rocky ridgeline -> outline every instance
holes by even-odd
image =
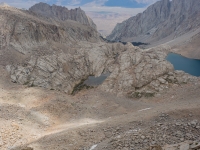
[[[35,51],[40,47],[41,47],[51,53],[48,49],[52,49],[51,45],[57,45],[54,43],[61,44],[65,44],[65,48],[72,46],[76,42],[80,41],[84,41],[95,42],[100,41],[98,32],[94,29],[88,26],[81,25],[80,23],[67,21],[65,22],[65,26],[59,26],[47,20],[39,18],[36,16],[29,13],[31,12],[22,11],[15,8],[9,7],[0,7],[0,34],[1,48],[2,50],[8,48],[13,48],[21,53],[26,54],[30,53],[31,55]]]
[[[181,71],[174,71],[173,66],[165,59],[170,48],[166,46],[159,47],[155,48],[145,51],[137,47],[132,46],[129,42],[127,45],[127,51],[121,53],[117,59],[115,64],[112,66],[113,68],[112,74],[108,77],[101,87],[101,89],[110,92],[119,93],[117,94],[127,93],[131,97],[136,97],[138,98],[143,96],[150,97],[155,95],[155,93],[160,92],[173,86],[177,86],[179,84],[188,83],[186,82],[198,80],[197,78],[189,75]]]
[[[121,23],[117,24],[112,33],[106,38],[110,40],[130,41],[150,43],[153,42],[158,41],[170,35],[172,38],[171,40],[183,34],[193,30],[200,27],[200,14],[200,0],[172,0],[174,1],[166,0],[161,0],[150,6],[142,13],[128,19]]]
[[[25,66],[13,65],[8,65],[6,69],[10,72],[12,81],[31,86],[40,86],[46,88],[58,90],[71,94],[75,86],[85,79],[90,75],[94,75],[98,76],[110,65],[115,61],[113,56],[118,55],[119,51],[123,51],[123,45],[118,44],[108,45],[104,43],[93,44],[89,43],[81,43],[81,47],[75,49],[69,53],[65,53],[61,52],[56,54],[51,55],[39,56],[32,56]]]
[[[114,44],[98,43],[91,45],[88,43],[82,43],[79,49],[74,49],[72,54],[61,52],[53,55],[37,56],[32,56],[30,60],[22,66],[16,65],[8,65],[6,69],[10,72],[12,81],[17,83],[24,84],[31,86],[38,86],[63,91],[70,94],[78,84],[84,80],[90,75],[100,76],[105,71],[112,73],[100,87],[103,90],[120,94],[127,94],[132,97],[152,96],[156,93],[168,88],[176,84],[186,83],[190,81],[195,81],[196,78],[179,71],[173,71],[173,66],[164,59],[167,54],[167,49],[158,48],[145,52],[138,48],[131,45],[132,44],[123,45],[118,43]]]
[[[200,122],[197,120],[193,120],[189,117],[181,119],[170,119],[170,115],[166,114],[162,114],[159,118],[155,119],[152,123],[141,122],[143,121],[132,123],[129,131],[123,131],[123,127],[117,127],[116,129],[112,129],[111,134],[109,140],[104,141],[97,146],[96,150],[114,150],[112,149],[119,150],[200,150]],[[107,134],[111,131],[108,129],[105,134]]]
[[[37,14],[45,17],[54,19],[60,21],[73,20],[85,25],[91,26],[92,28],[96,29],[96,26],[92,20],[93,19],[90,19],[80,7],[78,8],[69,10],[65,7],[53,5],[51,6],[45,3],[39,2],[41,3],[36,4],[29,9],[29,11],[33,12]]]

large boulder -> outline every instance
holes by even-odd
[[[164,46],[153,48],[149,50],[145,51],[137,47],[135,47],[129,43],[128,49],[124,52],[120,54],[120,55],[117,59],[117,63],[116,63],[113,71],[111,74],[101,86],[101,89],[106,91],[113,92],[119,94],[123,94],[125,93],[132,97],[152,96],[156,93],[165,90],[163,89],[168,89],[171,85],[176,84],[180,84],[195,80],[196,78],[189,75],[181,71],[174,71],[173,65],[165,59],[170,49],[168,46]]]

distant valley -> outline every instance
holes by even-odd
[[[94,21],[97,26],[97,30],[105,37],[109,35],[117,24],[131,17],[136,15],[138,13],[144,11],[145,8],[126,8],[118,7],[114,8],[108,7],[99,7],[93,8],[83,7],[83,8],[86,12],[87,15]]]
[[[117,23],[124,21],[124,19],[127,19],[131,17],[133,15],[129,14],[121,14],[113,12],[86,12],[88,16],[90,16],[97,25],[97,28],[100,33],[104,36],[106,37],[107,36],[111,33]]]
[[[194,41],[194,39],[198,38],[197,34],[199,33],[200,25],[200,13],[199,9],[200,5],[200,0],[192,0],[188,1],[176,0],[171,1],[169,0],[161,0],[150,6],[143,12],[126,20],[121,23],[117,24],[115,28],[112,32],[107,38],[107,39],[115,41],[133,42],[137,42],[150,43],[150,47],[166,43],[172,46],[182,45],[185,41]],[[199,51],[198,45],[195,48]],[[192,44],[195,45],[197,44]]]

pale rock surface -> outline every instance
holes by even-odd
[[[169,36],[171,40],[184,34],[190,31],[192,31],[200,27],[200,0],[172,0],[174,1],[166,0],[161,0],[150,6],[143,12],[126,20],[121,23],[117,24],[112,33],[106,39],[118,41],[117,40],[133,42],[141,42],[150,43],[158,41],[163,39]]]
[[[165,58],[170,48],[166,46],[161,47],[153,48],[147,51],[143,51],[137,47],[132,46],[129,42],[127,51],[121,53],[119,57],[117,58],[117,62],[113,71],[111,74],[101,86],[101,89],[111,92],[118,93],[126,93],[134,97],[140,97],[143,95],[149,96],[156,93],[168,88],[174,84],[179,84],[186,83],[189,81],[195,81],[196,77],[193,77],[181,71],[174,71],[173,67]]]
[[[100,76],[106,70],[112,73],[100,87],[103,90],[120,94],[128,94],[132,97],[138,97],[151,95],[166,89],[171,85],[175,83],[177,84],[186,83],[195,80],[196,78],[184,73],[180,71],[173,71],[173,66],[168,62],[165,59],[168,49],[167,47],[161,47],[144,52],[140,49],[129,44],[125,45],[126,46],[121,45],[121,49],[111,49],[111,47],[114,48],[116,44],[111,45],[102,43],[91,45],[92,49],[86,46],[90,43],[82,43],[82,49],[75,50],[75,54],[66,54],[62,52],[55,55],[50,55],[35,57],[37,56],[32,56],[30,60],[25,67],[17,65],[8,65],[6,69],[10,72],[12,81],[31,86],[40,86],[46,88],[60,90],[70,94],[73,90],[75,86],[90,75]]]
[[[75,51],[75,54],[66,54],[62,52],[55,55],[50,55],[35,57],[37,56],[32,56],[26,67],[15,65],[7,65],[7,69],[10,73],[13,82],[17,82],[21,84],[26,84],[30,86],[40,86],[51,89],[55,89],[63,91],[70,93],[73,91],[73,87],[84,79],[86,79],[89,75],[93,75],[97,76],[101,75],[107,66],[114,62],[115,51],[108,49],[106,44],[102,43],[96,44],[91,47],[86,46],[91,44],[88,43],[82,43],[82,47],[85,44],[85,46]]]
[[[40,47],[46,47],[51,44],[53,45],[60,44],[64,44],[66,48],[67,46],[70,47],[76,42],[83,41],[96,42],[100,41],[99,35],[97,31],[93,28],[89,26],[83,25],[75,21],[70,20],[66,20],[64,24],[57,24],[47,19],[41,18],[29,12],[21,10],[11,7],[0,7],[0,32],[1,36],[0,37],[1,49],[4,49],[8,47],[11,47],[24,54],[32,53]],[[47,49],[47,54],[49,51]]]
[[[72,20],[76,21],[82,24],[91,26],[92,27],[95,29],[96,29],[96,26],[92,20],[93,19],[90,19],[80,7],[78,8],[69,10],[65,7],[54,5],[51,6],[45,3],[39,2],[41,3],[36,4],[29,9],[29,11],[33,12],[37,14],[45,17],[50,18],[61,21]]]

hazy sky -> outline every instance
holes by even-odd
[[[40,2],[44,2],[44,3],[60,5],[65,6],[73,6],[90,7],[98,7],[102,6],[113,7],[133,8],[142,8],[146,7],[150,4],[151,4],[158,0],[0,0],[0,2],[4,2],[12,6],[20,8],[28,8],[36,3]]]

